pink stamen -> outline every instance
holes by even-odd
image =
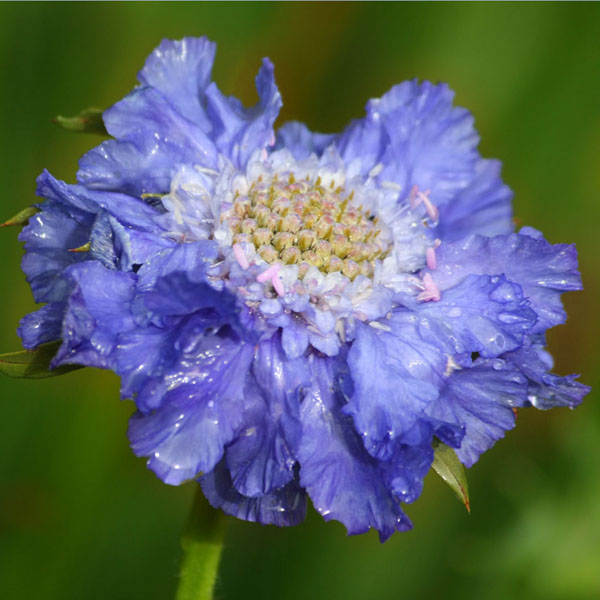
[[[418,193],[419,195],[419,190],[417,185],[413,185],[410,192],[409,196],[409,200],[410,206],[413,209],[417,207],[420,202],[421,201],[417,201]]]
[[[437,238],[434,241],[434,247],[435,249],[439,248],[442,242],[441,239]]]
[[[434,270],[437,268],[437,260],[434,247],[430,247],[426,249],[426,259],[427,265],[429,269]]]
[[[276,142],[276,138],[274,133],[273,133],[271,138],[268,144],[271,148],[272,147],[274,146]]]
[[[418,192],[418,197],[424,204],[426,208],[427,213],[433,222],[437,222],[439,218],[439,212],[437,208],[426,195],[430,193],[429,189],[424,193]]]
[[[285,293],[285,290],[282,282],[278,275],[278,274],[282,266],[278,263],[275,263],[256,278],[259,283],[264,283],[270,281],[277,294],[282,297]]]
[[[272,265],[257,277],[257,280],[260,284],[270,280],[277,275],[281,267],[280,263],[276,263]]]
[[[427,273],[423,276],[422,283],[424,287],[424,291],[419,294],[417,298],[420,301],[439,301],[441,297],[439,289],[433,280],[430,273]]]
[[[271,282],[273,286],[274,289],[279,296],[283,296],[285,294],[285,290],[282,282],[278,275],[277,274],[272,277]]]
[[[241,268],[245,270],[250,266],[250,264],[241,245],[236,243],[232,246],[234,255]]]
[[[262,161],[266,161],[268,157],[268,155],[267,150],[263,148],[261,155],[261,159]]]

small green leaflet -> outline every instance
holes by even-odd
[[[61,344],[61,340],[40,345],[36,350],[26,350],[10,353],[0,354],[0,374],[16,378],[27,378],[31,379],[51,377],[61,375],[76,369],[83,368],[79,365],[67,365],[61,366],[55,369],[49,370],[49,366],[51,361]]]
[[[0,227],[12,226],[17,225],[25,225],[28,221],[30,217],[39,212],[38,208],[34,206],[30,206],[23,209],[0,225]]]
[[[434,460],[432,466],[435,471],[449,486],[455,493],[459,499],[465,506],[468,512],[470,512],[470,507],[468,487],[466,475],[463,465],[452,448],[438,441],[434,446]]]
[[[82,111],[77,115],[73,117],[69,117],[57,116],[53,121],[63,128],[70,131],[86,133],[93,133],[108,136],[102,117],[103,110],[94,108],[90,108]]]

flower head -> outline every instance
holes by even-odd
[[[52,365],[73,363],[112,369],[122,378],[121,395],[137,403],[128,431],[133,449],[164,482],[175,485],[197,478],[210,503],[239,518],[288,526],[303,520],[307,494],[324,518],[340,520],[352,534],[376,528],[382,539],[411,525],[401,506],[418,498],[431,463],[435,439],[452,447],[467,467],[515,424],[515,407],[576,406],[589,390],[574,379],[551,374],[552,360],[544,349],[545,330],[566,320],[559,295],[581,288],[574,246],[550,244],[530,227],[513,233],[510,190],[501,182],[498,163],[480,158],[471,114],[452,105],[453,93],[444,85],[407,81],[367,104],[367,114],[337,135],[315,134],[298,122],[272,129],[281,104],[270,61],[264,60],[256,80],[260,101],[248,110],[237,99],[225,97],[210,79],[215,46],[205,38],[165,41],[151,54],[139,75],[140,85],[103,114],[111,138],[82,157],[76,185],[65,184],[45,172],[38,178],[38,195],[45,199],[20,236],[26,247],[23,268],[41,309],[23,318],[19,332],[27,349],[58,338],[63,341]]]

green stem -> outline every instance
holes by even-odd
[[[180,579],[176,594],[176,600],[212,600],[223,542],[225,519],[222,511],[213,509],[204,497],[198,484],[191,512],[181,542],[184,553],[181,564]]]

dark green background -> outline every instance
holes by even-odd
[[[503,160],[505,181],[515,190],[515,211],[521,222],[542,229],[552,242],[577,242],[586,292],[566,296],[569,321],[549,334],[559,373],[581,372],[587,384],[599,383],[595,368],[598,359],[600,150],[600,4],[586,4],[291,4],[198,4],[194,3],[28,4],[0,4],[0,133],[1,213],[7,217],[34,200],[34,178],[45,166],[58,177],[73,181],[78,157],[100,139],[63,132],[49,122],[55,114],[73,114],[88,106],[107,107],[130,89],[146,56],[162,38],[206,34],[219,43],[214,77],[224,90],[254,103],[253,78],[262,56],[271,56],[285,105],[280,120],[299,119],[318,130],[338,131],[352,118],[361,117],[366,99],[383,94],[392,84],[413,77],[445,81],[455,89],[457,102],[473,111],[482,139],[482,154]],[[521,411],[518,426],[469,472],[472,504],[471,517],[434,475],[428,476],[421,500],[407,508],[416,528],[380,546],[374,533],[348,539],[341,524],[325,524],[310,509],[306,524],[287,530],[230,521],[218,590],[218,598],[349,599],[583,599],[600,598],[600,413],[593,394],[578,411]],[[86,370],[43,382],[0,379],[0,597],[8,599],[170,599],[176,583],[180,535],[193,487],[171,488],[159,482],[129,450],[125,434],[131,404],[118,401],[118,379],[110,373]],[[16,322],[34,306],[18,264],[21,253],[14,230],[1,230],[2,274],[1,351],[17,349]]]

